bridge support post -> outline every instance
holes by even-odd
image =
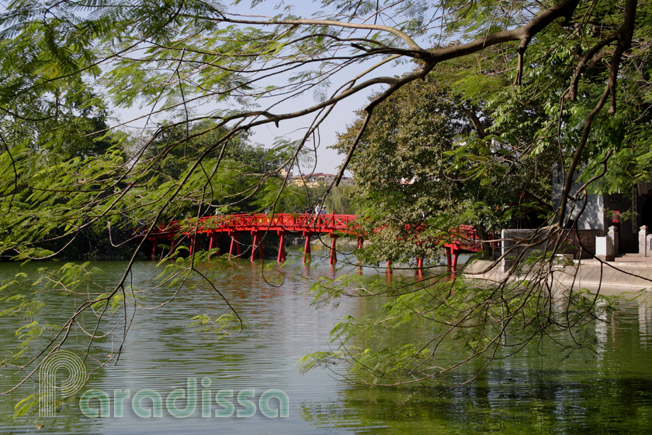
[[[217,247],[217,234],[215,233],[210,233],[209,238],[209,250],[211,250]]]
[[[303,259],[302,260],[303,264],[305,264],[310,261],[311,253],[310,241],[312,233],[304,233],[305,238],[304,247]]]
[[[191,235],[190,237],[189,235],[189,255],[193,255],[193,253],[195,249],[195,243],[196,239],[195,236]]]
[[[357,245],[357,249],[358,251],[363,249],[364,242],[364,238],[363,237],[358,235],[357,237],[356,235]],[[360,274],[361,270],[360,261],[357,257],[356,259],[356,263],[358,266],[358,271]]]
[[[336,243],[337,239],[338,236],[331,233],[330,235],[331,241],[329,257],[329,263],[330,265],[334,265],[337,261]]]
[[[385,273],[386,275],[386,280],[388,284],[390,284],[392,280],[393,271],[391,265],[391,260],[387,260]]]
[[[281,263],[286,261],[286,252],[284,244],[286,232],[282,231],[278,233],[279,237],[279,245],[277,259],[277,263]]]
[[[157,247],[157,243],[154,239],[152,246],[151,259],[152,261],[156,261],[156,253]]]
[[[422,276],[423,274],[423,258],[417,258],[416,262],[417,266],[416,272],[417,276]]]
[[[456,273],[455,272],[459,255],[459,249],[454,246],[450,246],[452,247],[446,247],[447,263],[449,270],[454,274]]]
[[[252,248],[251,257],[250,261],[255,262],[257,253],[261,260],[263,260],[262,241],[259,231],[255,231],[253,232],[254,238]]]
[[[176,247],[175,240],[174,238],[171,238],[170,243],[170,255],[174,253],[175,247]]]
[[[230,234],[231,238],[230,246],[229,251],[229,261],[231,258],[231,256],[235,254],[235,255],[239,257],[241,255],[241,251],[238,234],[234,232],[234,233]]]

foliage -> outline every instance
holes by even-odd
[[[16,330],[14,343],[6,343],[0,365],[16,368],[38,357],[41,349],[48,343],[64,342],[68,336],[84,335],[83,330],[91,329],[92,321],[97,321],[104,304],[113,306],[113,313],[124,306],[124,298],[110,298],[102,294],[103,287],[93,281],[101,275],[101,270],[90,267],[89,263],[67,263],[57,268],[38,268],[26,266],[25,272],[18,272],[14,278],[2,283],[0,287],[0,302],[3,308],[0,312],[0,318],[9,319],[16,325],[20,325]],[[42,319],[41,311],[50,297],[61,297],[74,313],[80,300],[82,305],[90,308],[88,313],[80,312],[73,321],[66,319]]]
[[[554,303],[548,282],[555,253],[560,249],[573,202],[589,191],[623,191],[634,182],[650,179],[650,0],[532,1],[469,3],[465,2],[322,0],[319,11],[308,17],[283,2],[253,1],[225,5],[197,0],[70,2],[29,0],[11,3],[0,15],[0,43],[4,54],[0,66],[0,159],[6,169],[0,195],[0,253],[19,260],[56,256],[88,234],[111,228],[111,246],[135,240],[130,263],[117,285],[79,303],[64,325],[70,325],[83,313],[101,307],[100,312],[138,303],[126,297],[130,267],[156,225],[191,215],[197,219],[215,212],[270,209],[277,211],[304,206],[298,194],[279,174],[301,163],[307,148],[319,146],[320,133],[336,106],[353,106],[371,93],[358,119],[340,142],[346,157],[335,185],[349,164],[360,180],[356,207],[388,228],[377,236],[401,242],[373,244],[382,257],[399,260],[417,255],[437,258],[437,242],[457,223],[474,223],[487,232],[519,217],[512,204],[525,189],[549,201],[548,179],[553,162],[561,166],[565,177],[558,211],[547,214],[551,252],[535,261],[536,276],[514,285],[506,281],[488,288],[455,284],[448,291],[436,285],[402,295],[388,305],[385,324],[397,329],[415,320],[446,321],[449,328],[475,321],[478,327],[455,330],[471,351],[471,359],[482,359],[513,325],[531,337],[557,328],[573,330],[590,312],[582,298],[569,297],[564,315],[547,315]],[[396,348],[359,353],[373,375],[405,375],[434,363],[433,348],[406,341]],[[108,109],[144,109],[137,120],[144,136],[135,137],[109,125]],[[299,138],[274,140],[265,150],[247,143],[252,132],[290,124]],[[204,254],[193,253],[166,282],[184,287],[192,275],[206,282],[197,262]],[[378,324],[374,320],[342,324],[345,339]],[[433,314],[397,312],[413,300],[432,308]],[[571,199],[571,182],[580,171],[587,187]],[[414,240],[414,227],[425,221],[432,230],[423,240]],[[417,376],[420,380],[438,372],[436,367]],[[90,332],[89,348],[99,336]],[[526,322],[511,323],[522,314]],[[430,342],[440,337],[435,329]]]
[[[329,364],[347,357],[356,362],[352,368],[357,380],[384,386],[437,381],[438,377],[455,375],[454,371],[465,365],[471,365],[465,370],[467,383],[484,371],[494,360],[507,358],[531,343],[546,340],[558,341],[565,335],[565,353],[582,348],[591,349],[594,344],[592,320],[611,311],[614,298],[594,295],[586,291],[559,292],[554,298],[549,297],[551,289],[540,283],[540,271],[531,270],[527,280],[489,286],[484,282],[464,279],[444,280],[437,276],[417,285],[406,282],[396,290],[399,294],[387,299],[379,313],[359,318],[347,316],[331,330],[331,341],[334,351],[318,351],[304,357],[299,363],[305,370]],[[331,283],[321,282],[311,288],[316,302],[323,303],[342,294],[360,293],[362,287],[367,296],[375,291],[371,288],[349,280],[340,280]],[[376,296],[387,296],[387,291],[375,288]]]
[[[446,239],[449,228],[471,224],[486,234],[504,227],[514,226],[534,214],[544,214],[552,208],[541,200],[537,203],[526,202],[525,197],[549,199],[554,154],[549,151],[528,157],[524,153],[525,144],[518,142],[513,145],[498,141],[493,133],[493,115],[486,102],[476,103],[462,97],[463,93],[444,84],[450,71],[439,74],[431,73],[424,81],[407,85],[378,105],[349,165],[355,180],[352,190],[357,213],[365,216],[365,227],[373,244],[365,253],[368,259],[400,261],[418,257],[435,260],[441,255],[434,240]],[[345,153],[355,139],[365,114],[361,115],[340,138],[336,148]],[[526,137],[524,125],[518,127],[521,137]]]
[[[227,313],[221,315],[214,319],[212,319],[209,315],[205,314],[197,315],[192,317],[193,322],[188,325],[189,328],[194,327],[194,332],[210,333],[219,338],[232,334],[232,331],[240,332],[242,330],[243,326],[238,318],[232,313]]]

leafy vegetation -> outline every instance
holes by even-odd
[[[0,43],[4,54],[0,69],[0,159],[4,168],[0,199],[0,254],[15,260],[51,258],[73,250],[101,252],[132,240],[128,250],[132,263],[143,249],[146,236],[160,223],[175,219],[238,211],[296,211],[312,206],[314,199],[282,175],[320,145],[320,132],[336,107],[359,104],[372,93],[337,146],[346,157],[334,185],[349,167],[356,175],[354,205],[375,225],[388,223],[368,252],[370,257],[398,260],[420,256],[437,260],[439,242],[457,223],[475,223],[486,235],[532,211],[547,224],[546,235],[551,249],[531,263],[518,265],[528,276],[516,284],[507,280],[485,287],[459,280],[444,284],[428,281],[395,295],[383,318],[346,320],[335,332],[346,348],[360,334],[382,325],[395,330],[414,321],[434,325],[423,346],[411,340],[394,349],[354,349],[340,354],[362,363],[374,380],[425,380],[475,360],[490,362],[498,346],[532,340],[556,330],[573,330],[592,315],[593,300],[572,291],[562,297],[562,312],[553,310],[559,300],[548,282],[575,204],[591,192],[620,192],[650,177],[650,44],[652,7],[649,0],[471,2],[323,0],[314,16],[303,16],[291,6],[271,1],[235,2],[229,6],[199,0],[58,2],[33,0],[13,2],[0,14]],[[125,308],[131,262],[118,284],[79,304],[33,364],[37,368],[46,352],[65,344],[67,329],[87,310]],[[469,349],[468,359],[439,365],[442,338],[454,336]],[[263,148],[249,142],[256,131],[292,124],[297,138],[277,138]],[[564,176],[559,209],[552,211],[542,205],[550,202],[550,169],[558,164]],[[175,265],[202,278],[198,264],[209,257],[197,252]],[[109,111],[142,108],[142,113],[118,126],[111,122]],[[415,240],[400,227],[427,222],[430,229],[422,240]],[[571,196],[572,183],[578,174],[585,187]],[[123,328],[114,329],[123,343],[130,322],[125,316]],[[170,281],[182,286],[187,276],[180,274]],[[144,132],[140,136],[125,132],[135,126]],[[100,337],[90,332],[88,348]],[[30,310],[19,301],[16,310]],[[20,331],[29,335],[36,325]]]

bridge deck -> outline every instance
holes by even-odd
[[[238,233],[254,234],[251,259],[255,260],[257,251],[262,259],[262,253],[260,233],[275,232],[281,236],[278,260],[285,261],[284,237],[286,233],[299,233],[306,237],[304,249],[304,263],[310,255],[310,236],[317,234],[329,234],[332,238],[329,262],[332,264],[336,262],[335,242],[338,235],[356,236],[358,240],[358,247],[362,249],[363,234],[356,223],[357,216],[345,214],[326,214],[318,215],[310,213],[299,214],[293,213],[280,213],[275,215],[259,214],[242,214],[207,216],[198,220],[192,219],[171,222],[156,229],[148,238],[154,243],[153,257],[158,241],[162,239],[172,240],[181,234],[191,238],[191,253],[195,244],[193,238],[194,233],[209,235],[213,247],[213,236],[222,233],[228,234],[232,240],[229,254],[240,254]],[[460,252],[479,252],[483,248],[475,227],[462,225],[450,232],[450,239],[444,242],[449,266],[455,267]],[[422,266],[422,259],[417,259],[417,264]]]

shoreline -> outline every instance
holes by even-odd
[[[572,260],[573,264],[561,265],[553,272],[554,285],[566,288],[585,289],[607,295],[617,295],[642,291],[652,292],[652,261],[628,261],[604,262],[594,259],[588,260]],[[463,269],[462,274],[465,278],[497,282],[506,279],[514,280],[519,279],[527,279],[527,275],[511,276],[503,270],[502,265],[489,260],[476,260],[469,264]]]

